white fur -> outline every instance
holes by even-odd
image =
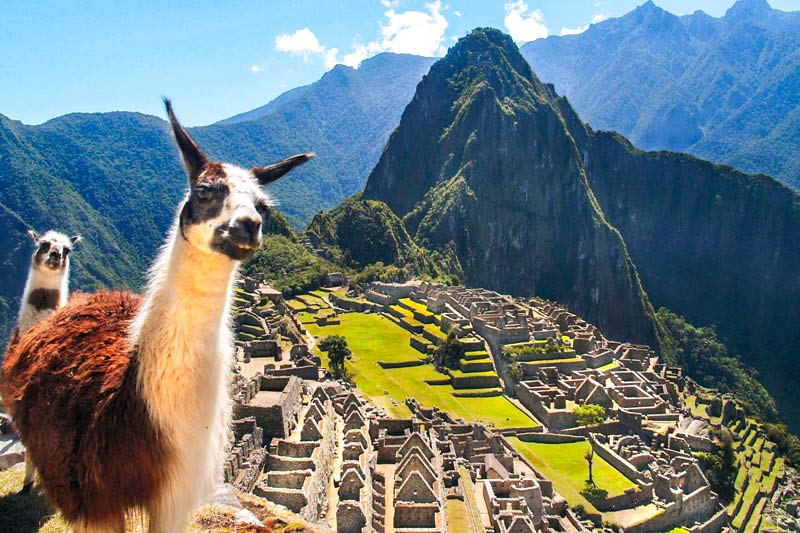
[[[149,510],[151,533],[171,533],[183,530],[195,509],[213,494],[220,480],[227,443],[231,409],[228,393],[228,384],[234,345],[230,321],[233,277],[239,263],[209,248],[216,227],[246,212],[254,211],[252,193],[264,194],[247,171],[226,165],[231,193],[222,212],[216,219],[185,228],[182,235],[177,219],[158,258],[151,269],[149,286],[142,306],[129,331],[130,342],[138,348],[139,362],[137,383],[152,418],[178,454],[165,473],[168,479],[166,488]]]
[[[21,302],[17,325],[21,336],[38,323],[52,315],[56,311],[50,309],[38,310],[28,303],[28,297],[31,291],[38,289],[56,289],[60,291],[60,300],[58,304],[58,309],[66,304],[68,296],[69,266],[69,256],[63,268],[55,270],[42,266],[37,267],[33,258],[32,260]],[[62,241],[65,245],[69,243],[69,239],[65,236],[49,230],[41,239],[56,242]]]

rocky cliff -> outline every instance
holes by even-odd
[[[607,221],[589,186],[581,155],[561,113],[554,90],[537,80],[509,37],[496,30],[476,30],[456,44],[443,59],[435,64],[420,85],[368,180],[363,198],[385,202],[403,220],[409,234],[421,245],[436,250],[454,249],[468,283],[518,295],[537,295],[558,300],[602,327],[610,336],[659,345],[651,308],[619,232]]]

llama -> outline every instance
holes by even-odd
[[[177,120],[169,100],[165,100],[168,117],[188,175],[189,191],[179,208],[172,228],[150,271],[147,290],[142,297],[124,291],[75,296],[47,321],[48,328],[36,328],[37,336],[27,335],[8,351],[3,366],[2,392],[37,470],[47,496],[77,532],[124,531],[127,515],[145,513],[149,517],[149,533],[177,533],[186,526],[194,509],[212,494],[221,479],[231,409],[227,389],[233,353],[230,317],[233,277],[240,262],[253,256],[260,246],[262,217],[272,208],[268,195],[260,189],[309,159],[314,154],[300,154],[269,166],[248,170],[209,160]]]
[[[68,295],[69,265],[69,255],[73,245],[80,241],[80,236],[67,237],[60,233],[51,230],[40,236],[35,230],[29,230],[28,234],[33,241],[36,249],[32,257],[31,264],[21,301],[17,324],[11,334],[11,343],[27,332],[35,325],[49,317],[66,304]],[[29,459],[25,464],[25,474],[22,491],[23,495],[31,490],[35,477],[35,471]]]
[[[66,303],[68,295],[69,267],[69,255],[73,245],[80,241],[80,236],[67,237],[55,231],[48,231],[42,236],[30,229],[28,233],[37,248],[32,257],[31,264],[21,302],[16,333],[22,336],[36,324],[49,317],[59,308],[63,307]]]

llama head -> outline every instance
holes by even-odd
[[[27,232],[33,241],[36,248],[32,258],[32,268],[40,271],[51,272],[59,272],[65,270],[69,262],[69,255],[74,244],[78,243],[82,239],[77,235],[69,237],[54,231],[48,231],[43,236],[32,230]]]
[[[247,170],[233,165],[210,161],[174,116],[170,100],[164,99],[165,104],[177,144],[180,150],[188,176],[189,191],[181,208],[179,222],[180,235],[193,246],[209,253],[221,254],[235,261],[242,261],[251,257],[261,245],[262,216],[273,206],[270,197],[260,187],[276,180],[312,157],[313,153],[298,154],[266,167],[257,167]]]

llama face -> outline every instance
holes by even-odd
[[[180,232],[183,238],[195,247],[210,253],[219,253],[235,261],[242,261],[252,257],[261,244],[262,215],[270,208],[271,203],[267,194],[261,190],[261,186],[273,182],[310,158],[315,154],[299,154],[265,167],[257,167],[248,171],[236,166],[210,161],[180,124],[174,114],[170,101],[165,99],[165,103],[176,141],[181,152],[188,176],[190,189],[180,212]]]
[[[208,163],[191,188],[181,210],[180,219],[181,234],[189,242],[199,248],[216,253],[220,253],[236,261],[242,261],[251,257],[261,245],[261,235],[262,215],[268,210],[271,203],[266,193],[262,191],[253,173],[231,165],[215,163]]]
[[[32,268],[42,271],[59,272],[67,268],[69,255],[74,244],[80,241],[80,236],[68,237],[60,233],[53,231],[49,231],[41,236],[32,230],[28,233],[34,242],[36,249],[32,258]]]

